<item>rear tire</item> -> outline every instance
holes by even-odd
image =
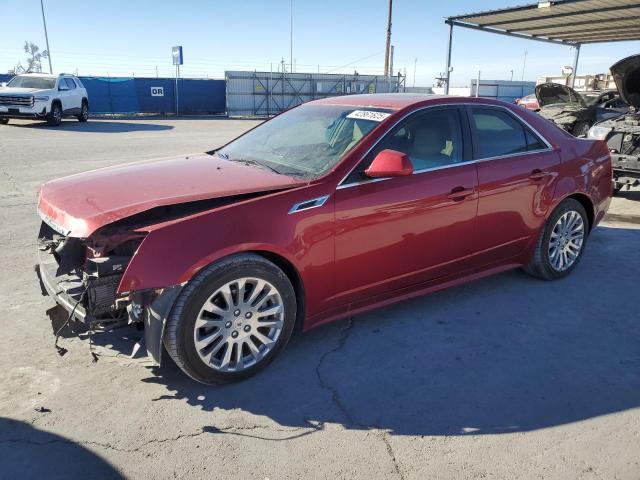
[[[51,110],[47,115],[46,120],[48,125],[57,127],[61,125],[62,119],[62,109],[59,103],[53,103]]]
[[[83,123],[88,121],[89,116],[88,103],[85,101],[82,102],[81,113],[75,118],[77,118],[79,122]]]
[[[0,124],[5,125],[9,123],[9,119],[7,118],[0,118]]]
[[[281,269],[271,262],[256,254],[241,254],[217,262],[203,270],[188,283],[179,296],[167,321],[163,341],[166,349],[179,368],[196,381],[206,384],[220,384],[239,380],[252,376],[267,366],[284,348],[290,339],[296,319],[296,296],[290,281]]]
[[[540,234],[533,254],[529,264],[522,268],[529,274],[544,280],[554,280],[562,278],[568,275],[575,269],[583,255],[587,240],[589,229],[589,224],[586,212],[581,203],[573,199],[566,199],[552,212]]]

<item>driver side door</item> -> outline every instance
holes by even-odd
[[[468,127],[464,111],[458,106],[426,108],[402,121],[378,142],[355,169],[338,187],[335,196],[335,292],[333,300],[337,306],[359,301],[449,275],[464,270],[466,257],[471,255],[478,200],[478,181],[476,164],[468,162],[471,158]],[[413,176],[376,179],[367,178],[363,172],[383,149],[390,149],[406,153],[413,164]]]

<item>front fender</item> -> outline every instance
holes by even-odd
[[[296,270],[303,284],[313,293],[304,304],[313,311],[323,308],[322,302],[333,295],[333,224],[334,212],[332,196],[323,206],[289,214],[290,209],[294,203],[328,194],[326,185],[318,185],[300,191],[265,197],[227,206],[151,227],[129,263],[118,288],[118,293],[157,289],[186,283],[201,269],[222,258],[238,253],[251,251],[268,252],[285,260]]]

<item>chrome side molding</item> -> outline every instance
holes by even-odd
[[[291,214],[306,210],[315,208],[320,207],[325,204],[330,195],[324,195],[326,196],[319,197],[294,204],[291,208],[288,213]]]

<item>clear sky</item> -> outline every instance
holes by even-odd
[[[160,75],[173,75],[170,52],[172,45],[183,45],[185,57],[182,75],[223,78],[224,70],[274,70],[283,57],[289,62],[289,0],[174,0],[44,0],[54,72],[77,72],[81,75],[118,75],[155,76],[157,67]],[[383,69],[387,7],[387,0],[293,0],[293,53],[297,71],[327,71],[352,73],[354,69],[363,74],[381,74]],[[417,57],[416,86],[432,86],[435,78],[444,68],[448,27],[443,23],[446,16],[530,3],[534,0],[395,0],[392,39],[395,49],[395,70],[407,68],[407,85],[413,85],[414,61]],[[463,29],[455,29],[454,37],[452,85],[467,85],[480,68],[484,79],[498,79],[521,78],[525,48],[528,52],[524,79],[535,80],[539,75],[558,75],[563,65],[572,64],[573,53],[571,48],[511,38]],[[39,0],[0,0],[0,10],[5,18],[0,29],[0,72],[6,72],[25,56],[21,49],[25,40],[30,40],[45,48]],[[614,61],[640,51],[640,41],[582,46],[579,73],[604,73]]]

